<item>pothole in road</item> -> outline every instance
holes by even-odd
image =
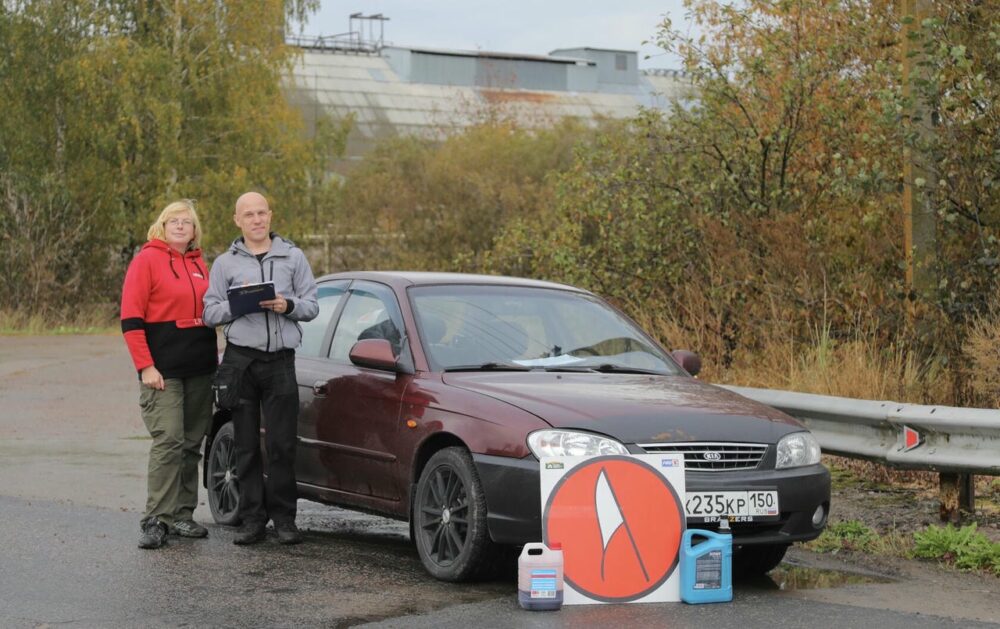
[[[842,571],[782,563],[765,575],[760,575],[747,579],[738,581],[737,586],[744,586],[750,589],[771,590],[799,590],[833,588],[851,585],[885,583],[891,583],[892,579],[876,575]]]

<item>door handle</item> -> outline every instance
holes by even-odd
[[[314,397],[319,398],[326,397],[328,390],[328,381],[317,381],[312,384],[312,389]]]

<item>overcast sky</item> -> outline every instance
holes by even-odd
[[[558,48],[587,47],[638,50],[641,68],[678,68],[678,61],[652,45],[642,46],[642,41],[653,39],[663,16],[668,14],[676,28],[685,26],[683,0],[607,0],[600,2],[561,0],[347,0],[322,0],[320,9],[304,28],[305,35],[329,35],[348,32],[350,13],[361,12],[367,15],[380,13],[391,19],[384,24],[386,41],[402,46],[542,54]]]

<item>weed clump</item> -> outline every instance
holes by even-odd
[[[1000,577],[1000,543],[994,543],[977,530],[977,525],[974,523],[957,529],[949,524],[944,527],[930,526],[924,531],[915,533],[913,554],[918,558],[935,559],[952,564],[957,568],[964,570],[986,570]]]

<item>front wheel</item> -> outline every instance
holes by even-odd
[[[435,453],[421,472],[417,485],[411,521],[414,540],[420,557],[425,567],[432,576],[445,581],[465,581],[489,576],[495,568],[498,548],[490,539],[487,524],[487,506],[480,481],[469,451],[459,447],[449,447]]]
[[[208,503],[214,520],[217,524],[232,526],[239,524],[239,514],[240,494],[239,483],[236,473],[236,454],[233,422],[227,422],[217,432],[212,442],[207,463],[208,468],[207,483]]]
[[[788,548],[788,544],[762,544],[758,545],[744,546],[735,551],[734,558],[733,574],[737,576],[751,576],[765,574],[779,565],[784,557]]]

